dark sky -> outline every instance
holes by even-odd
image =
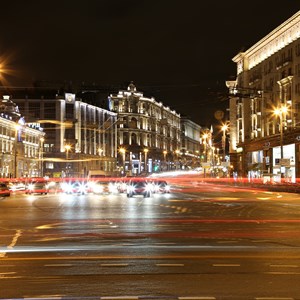
[[[216,121],[213,114],[217,110],[224,110],[227,106],[227,98],[222,92],[225,88],[225,81],[236,74],[236,66],[231,60],[239,51],[250,47],[298,11],[300,7],[298,0],[286,0],[279,5],[273,0],[238,1],[234,0],[223,1],[183,0],[51,0],[11,0],[1,2],[0,35],[0,53],[11,73],[6,75],[2,81],[2,85],[30,86],[34,80],[43,80],[94,83],[98,85],[126,86],[131,80],[147,96],[153,96],[182,115],[188,116],[198,124],[205,125]]]

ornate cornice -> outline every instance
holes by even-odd
[[[281,49],[282,49],[300,37],[300,11],[299,11],[271,32],[258,42],[246,51],[242,53],[237,54],[232,60],[238,64],[242,59],[248,59],[248,69],[250,69],[257,65]]]

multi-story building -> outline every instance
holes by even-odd
[[[300,11],[299,11],[247,50],[236,55],[233,60],[237,65],[237,75],[236,80],[227,82],[230,92],[230,159],[235,169],[241,176],[262,177],[278,181],[282,179],[294,182],[300,175],[299,157],[300,139]]]
[[[195,168],[200,167],[201,163],[201,153],[200,134],[202,130],[202,127],[191,120],[185,117],[181,117],[180,121],[181,123],[181,147],[180,151],[181,159],[181,164],[184,169],[191,168]]]
[[[173,110],[152,98],[144,97],[143,93],[137,91],[135,84],[130,83],[127,90],[121,90],[116,94],[109,95],[109,109],[118,114],[118,129],[119,141],[118,145],[119,149],[119,164],[122,166],[125,173],[134,175],[144,173],[149,173],[157,171],[175,169],[180,167],[181,132],[180,127],[180,115]]]
[[[4,95],[0,102],[0,151],[1,155],[0,168],[0,178],[7,178],[30,177],[37,177],[41,176],[42,162],[42,146],[45,134],[39,124],[30,123],[26,123],[18,108],[8,95]]]
[[[43,175],[51,177],[70,177],[75,176],[83,177],[87,176],[89,170],[102,170],[112,175],[117,169],[116,161],[117,155],[117,138],[116,125],[117,115],[114,113],[96,106],[83,102],[72,93],[60,93],[56,90],[44,89],[29,89],[10,90],[14,102],[25,117],[27,122],[40,124],[44,127],[45,136],[43,142]]]

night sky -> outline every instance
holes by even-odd
[[[218,110],[226,111],[228,100],[226,93],[225,81],[234,78],[236,74],[236,66],[231,60],[240,50],[246,50],[298,11],[300,7],[298,0],[286,0],[280,5],[271,0],[238,1],[166,0],[71,0],[43,0],[21,1],[11,0],[1,2],[0,51],[4,74],[1,79],[2,85],[9,86],[31,86],[34,81],[39,80],[72,82],[117,87],[122,86],[126,87],[132,80],[136,85],[138,90],[175,110],[183,116],[187,116],[197,123],[206,126],[218,122],[214,117],[214,112]]]

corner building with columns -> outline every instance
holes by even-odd
[[[229,104],[230,114],[230,160],[239,176],[254,178],[262,178],[266,181],[283,182],[281,181],[296,182],[300,175],[300,158],[299,154],[300,144],[300,10],[247,50],[236,55],[233,59],[237,66],[237,73],[236,80],[226,82],[230,96]]]
[[[173,110],[152,98],[144,97],[143,93],[138,92],[135,85],[131,83],[126,90],[122,90],[115,94],[111,94],[108,99],[110,111],[117,113],[117,122],[119,138],[118,149],[118,162],[122,169],[124,174],[133,175],[144,174],[162,171],[172,170],[180,168],[180,142],[181,138],[180,129],[180,115]]]

